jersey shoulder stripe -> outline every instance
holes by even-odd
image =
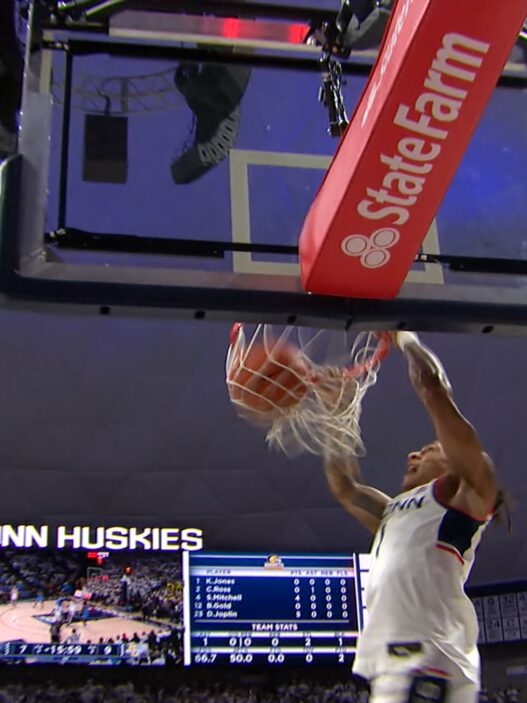
[[[445,508],[445,512],[440,521],[437,532],[437,538],[436,547],[454,554],[463,564],[465,560],[465,554],[471,549],[474,537],[480,528],[485,525],[485,521],[479,520],[458,509],[448,505],[442,498],[440,492],[440,478],[433,483],[432,495],[441,506]]]

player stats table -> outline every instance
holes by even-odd
[[[359,572],[353,555],[339,556],[313,556],[246,554],[215,554],[198,553],[189,555],[188,568],[187,610],[189,623],[188,664],[329,664],[351,662],[356,647],[361,615]]]

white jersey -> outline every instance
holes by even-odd
[[[366,678],[371,678],[398,668],[429,668],[438,660],[448,662],[450,671],[479,684],[479,656],[477,648],[478,625],[475,611],[463,588],[474,561],[476,547],[488,522],[475,519],[461,511],[448,506],[441,499],[441,478],[432,482],[398,495],[388,503],[372,546],[370,570],[366,590],[367,622],[359,641],[357,653],[353,668],[354,672]]]

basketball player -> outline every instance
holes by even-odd
[[[42,610],[44,606],[45,596],[43,589],[39,589],[37,593],[37,595],[33,605],[33,610],[38,605],[40,605],[40,609]]]
[[[17,586],[15,585],[11,588],[10,593],[10,602],[12,607],[16,607],[18,600],[19,596],[19,592]]]
[[[353,671],[371,681],[371,703],[475,703],[478,694],[480,670],[477,642],[478,629],[475,611],[463,588],[473,563],[477,544],[496,507],[499,491],[492,463],[481,447],[477,434],[455,405],[450,384],[437,357],[419,342],[418,336],[408,331],[392,334],[392,339],[407,359],[410,380],[432,423],[438,439],[409,454],[400,494],[392,499],[377,489],[362,485],[358,479],[358,467],[346,458],[328,456],[325,461],[325,472],[331,492],[355,518],[375,535],[371,551],[371,567],[366,591],[367,621],[359,642]]]
[[[76,629],[77,628],[73,628],[70,635],[66,638],[65,643],[72,644],[76,644],[80,642],[80,635]]]
[[[84,601],[80,612],[80,619],[83,624],[83,627],[87,627],[87,623],[90,617],[90,610],[88,605],[86,601]]]
[[[61,641],[61,629],[62,625],[59,621],[53,620],[50,625],[50,642],[59,644]]]
[[[71,625],[74,621],[76,617],[77,613],[77,603],[73,599],[68,602],[67,609],[67,615],[66,624]]]

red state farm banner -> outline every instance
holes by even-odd
[[[396,296],[452,178],[479,118],[494,88],[527,13],[527,0],[398,0],[394,10],[377,60],[358,105],[304,222],[299,242],[302,285],[308,292],[349,297],[391,298]]]

